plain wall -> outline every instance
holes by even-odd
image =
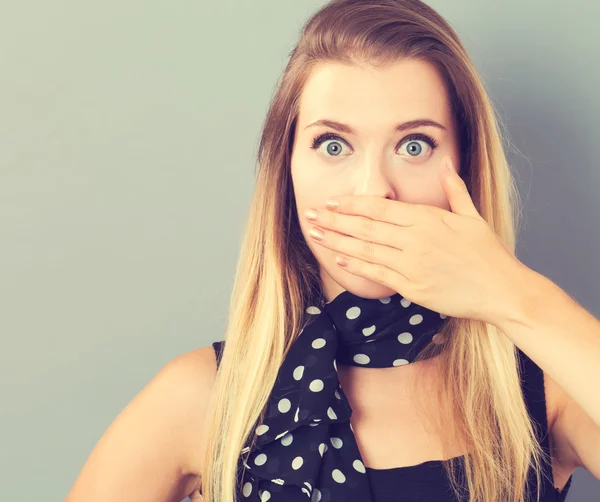
[[[96,442],[122,409],[168,361],[183,353],[222,339],[243,223],[253,188],[257,142],[270,97],[304,21],[325,2],[313,0],[227,0],[209,1],[106,0],[102,2],[0,0],[0,498],[4,501],[63,500]],[[509,154],[525,203],[525,225],[519,237],[518,256],[525,264],[552,279],[597,317],[600,313],[599,226],[600,89],[598,20],[600,4],[586,0],[568,2],[433,0],[429,2],[458,30],[502,115],[518,153]],[[600,481],[578,468],[568,500],[585,502],[600,499]]]

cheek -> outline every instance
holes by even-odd
[[[295,201],[301,226],[304,231],[313,225],[304,218],[304,210],[312,208],[325,208],[326,201],[331,197],[337,194],[336,187],[339,191],[339,186],[335,183],[318,176],[314,169],[312,171],[310,165],[306,165],[301,171],[292,169],[292,179],[294,190]]]
[[[442,190],[440,194],[438,194],[434,197],[430,198],[430,200],[423,203],[428,205],[442,208],[440,209],[450,210],[450,205],[446,195]]]
[[[434,179],[430,180],[425,180],[410,185],[405,183],[404,185],[400,184],[398,188],[397,193],[401,194],[400,200],[407,203],[432,206],[438,207],[444,209],[449,209],[450,207],[447,196],[439,181]]]

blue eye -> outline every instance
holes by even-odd
[[[417,156],[422,150],[423,148],[418,141],[412,140],[407,144],[409,145],[408,149],[409,155],[413,156]]]
[[[343,143],[347,144],[345,140],[339,136],[333,133],[328,132],[320,135],[314,138],[311,148],[316,150],[326,141],[335,141],[327,145],[327,152],[333,156],[338,156],[339,151],[341,150],[341,146],[335,146],[337,144]],[[331,145],[334,145],[332,149]]]
[[[421,141],[427,143],[433,152],[438,145],[437,141],[433,138],[423,133],[414,133],[403,138],[398,144],[398,147],[406,143],[408,146],[408,155],[412,157],[417,157],[422,152],[423,148],[419,142]],[[331,141],[333,142],[328,144],[326,149],[329,156],[338,157],[342,147],[338,145],[342,143],[348,145],[348,143],[340,136],[334,133],[328,132],[314,138],[311,148],[316,150],[326,141]]]

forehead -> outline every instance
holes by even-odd
[[[313,67],[301,94],[299,105],[299,123],[301,127],[320,118],[326,118],[345,122],[357,128],[358,132],[368,133],[370,129],[387,126],[400,122],[417,118],[430,118],[438,121],[450,128],[450,107],[444,83],[435,66],[427,62],[414,60],[403,60],[382,69],[369,66],[347,65],[339,63],[319,63]]]

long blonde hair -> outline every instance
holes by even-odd
[[[301,92],[311,69],[316,63],[329,62],[383,66],[408,57],[435,65],[446,85],[459,138],[461,175],[479,212],[513,255],[520,212],[518,192],[502,146],[509,143],[494,107],[474,67],[454,30],[437,12],[419,0],[331,0],[306,22],[267,111],[259,147],[255,188],[237,266],[222,357],[212,393],[203,438],[201,481],[204,500],[215,502],[233,502],[239,489],[238,463],[243,447],[252,443],[255,425],[260,422],[284,357],[300,331],[304,310],[320,295],[319,268],[300,231],[290,174],[290,160]],[[444,327],[439,358],[444,394],[455,408],[456,418],[452,426],[463,434],[471,449],[464,459],[469,501],[520,502],[527,498],[529,468],[533,468],[540,487],[543,461],[549,460],[536,438],[522,394],[516,347],[500,330],[481,321],[453,318]],[[455,476],[454,460],[446,465],[451,483],[459,497],[465,497]]]

